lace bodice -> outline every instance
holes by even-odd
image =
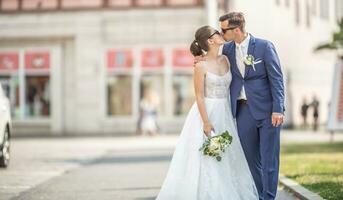
[[[218,75],[207,71],[206,74],[204,90],[205,90],[205,97],[208,98],[225,98],[227,97],[229,93],[229,89],[232,78],[231,72],[229,70],[226,74],[222,75]]]

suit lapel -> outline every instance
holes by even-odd
[[[255,46],[255,39],[250,33],[250,37],[248,49],[248,55],[253,55],[255,58],[254,54]],[[244,76],[245,78],[248,74],[252,67],[252,66],[249,65],[249,66],[245,64],[245,74]]]

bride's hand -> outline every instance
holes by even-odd
[[[204,133],[208,138],[211,134],[212,129],[214,132],[214,128],[212,124],[210,123],[204,123],[203,128]]]

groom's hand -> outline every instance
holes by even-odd
[[[194,58],[193,67],[195,67],[195,66],[198,62],[206,60],[204,56],[195,56]]]
[[[279,113],[272,113],[272,124],[275,128],[276,127],[280,126],[283,122],[283,118],[284,118],[283,114]]]

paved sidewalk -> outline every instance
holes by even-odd
[[[172,153],[178,137],[174,135],[150,137],[94,137],[72,138],[49,138],[41,139],[37,138],[27,139],[14,139],[12,142],[12,159],[10,167],[5,170],[0,170],[0,199],[23,199],[27,200],[46,199],[80,199],[85,200],[89,199],[134,200],[143,200],[154,199],[158,192],[168,168]],[[284,190],[280,189],[278,196],[278,200],[293,200],[294,198]]]

